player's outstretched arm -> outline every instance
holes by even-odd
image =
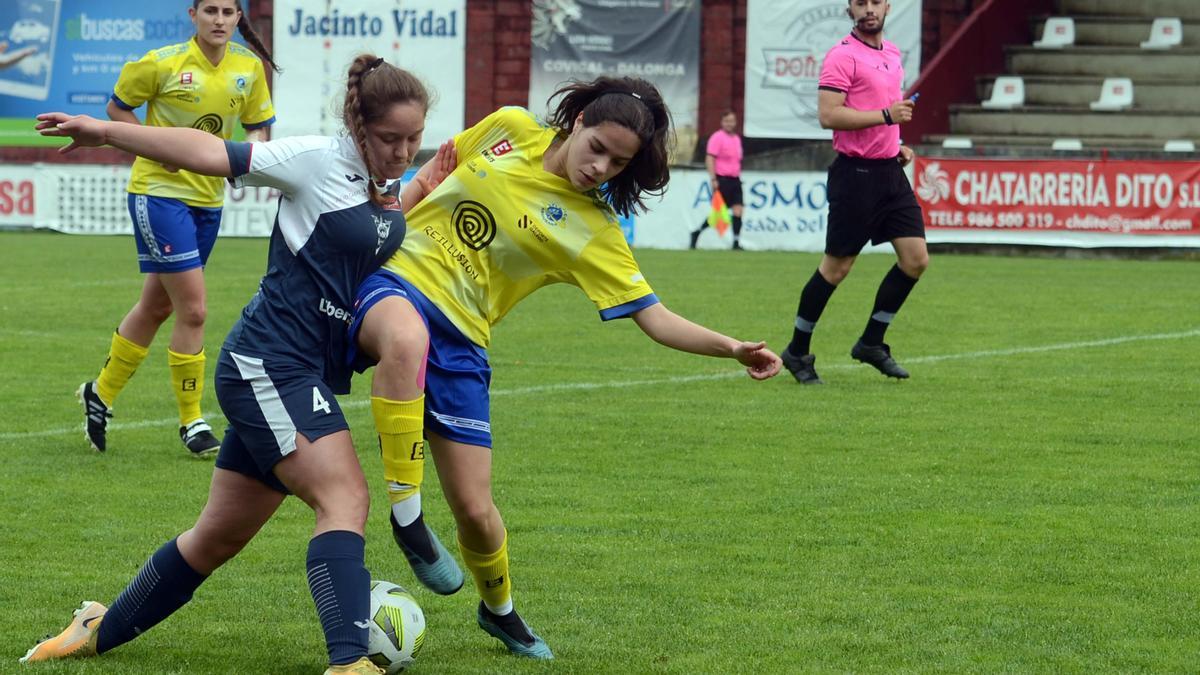
[[[436,188],[458,165],[457,151],[452,138],[440,145],[435,155],[421,167],[410,182],[401,190],[401,210],[406,213]]]
[[[768,379],[781,371],[781,359],[765,346],[765,342],[744,342],[724,335],[679,316],[658,302],[632,314],[632,318],[647,336],[659,343],[677,350],[696,354],[734,359],[746,367],[748,374],[756,380]]]
[[[70,138],[72,142],[59,150],[64,154],[80,147],[95,147],[109,145],[164,164],[209,176],[230,177],[232,173],[224,140],[198,129],[184,128],[154,127],[111,121],[101,121],[85,115],[75,116],[54,112],[38,114],[36,128],[42,136]]]

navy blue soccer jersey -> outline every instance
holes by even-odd
[[[270,186],[282,192],[270,242],[267,270],[256,293],[223,343],[227,351],[278,361],[292,361],[319,374],[336,394],[349,393],[352,370],[344,361],[348,348],[347,328],[351,320],[356,288],[399,248],[404,237],[405,221],[397,199],[385,209],[370,202],[368,190],[373,189],[358,151],[350,138],[294,137],[262,143],[227,143],[235,186]]]

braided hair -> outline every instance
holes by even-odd
[[[351,64],[348,73],[346,94],[343,106],[342,118],[344,126],[355,143],[372,179],[377,177],[368,152],[366,126],[385,115],[394,104],[414,103],[427,112],[430,102],[429,92],[417,77],[408,71],[388,63],[372,54],[364,53],[358,55]],[[373,203],[382,204],[384,197],[373,189],[370,193]]]

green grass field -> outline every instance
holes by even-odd
[[[834,297],[813,341],[825,387],[799,387],[787,375],[755,384],[726,362],[674,353],[646,340],[630,321],[604,325],[579,291],[561,286],[537,293],[498,327],[492,352],[497,501],[509,526],[517,606],[558,655],[552,664],[516,660],[474,625],[475,592],[470,588],[446,599],[418,588],[389,536],[385,495],[378,489],[368,530],[367,562],[374,575],[413,588],[429,622],[428,638],[413,673],[1014,672],[1195,672],[1200,659],[1200,430],[1200,262],[1033,259],[938,255],[887,337],[912,379],[892,382],[848,358],[890,257],[866,256]],[[17,672],[16,660],[41,635],[59,630],[82,598],[111,602],[156,546],[190,526],[204,501],[212,465],[188,458],[179,444],[166,371],[165,332],[116,406],[107,455],[87,449],[73,389],[100,368],[112,329],[137,296],[140,280],[129,239],[0,232],[3,487],[0,497],[0,672]],[[29,667],[29,673],[320,673],[325,650],[303,572],[312,513],[291,499],[247,550],[202,586],[192,603],[145,636],[97,660]],[[703,324],[781,349],[789,336],[798,293],[819,258],[812,254],[640,251],[643,271],[669,307]],[[208,269],[210,363],[264,268],[266,241],[222,239]],[[368,478],[381,474],[362,378],[344,403]],[[448,513],[431,474],[425,491],[429,519],[447,542],[454,541]],[[209,371],[204,410],[220,423]]]

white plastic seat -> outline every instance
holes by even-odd
[[[1042,38],[1032,43],[1035,48],[1050,49],[1060,49],[1064,47],[1073,45],[1075,41],[1075,28],[1073,19],[1069,17],[1052,17],[1047,19],[1044,25]]]
[[[974,147],[971,139],[966,137],[948,137],[943,139],[941,146],[944,148],[951,149],[970,149]]]
[[[1059,138],[1052,141],[1051,149],[1057,151],[1077,151],[1083,149],[1082,141],[1080,139],[1070,138]]]
[[[1162,149],[1166,152],[1195,152],[1196,147],[1193,141],[1184,139],[1174,139],[1166,141]]]
[[[1024,104],[1025,94],[1023,78],[1014,76],[996,77],[989,99],[981,102],[982,107],[986,109],[1011,109]]]
[[[1180,18],[1160,18],[1155,18],[1152,24],[1149,39],[1140,43],[1141,49],[1169,49],[1182,44],[1182,23]]]
[[[1130,109],[1133,104],[1134,90],[1132,81],[1128,78],[1107,78],[1103,81],[1099,100],[1089,103],[1092,111],[1118,111]]]

